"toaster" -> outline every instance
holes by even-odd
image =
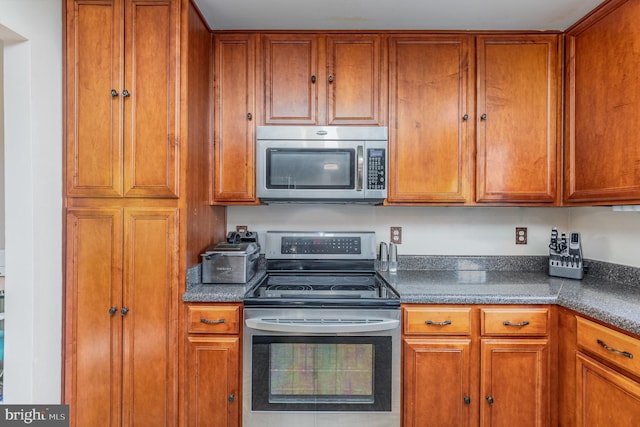
[[[259,250],[259,243],[246,241],[232,242],[226,241],[210,246],[201,254],[202,260],[202,283],[209,284],[238,284],[248,282],[255,274],[258,268]]]

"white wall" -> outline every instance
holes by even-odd
[[[370,230],[376,232],[378,241],[390,241],[390,226],[403,226],[403,243],[397,248],[400,255],[547,255],[551,227],[568,228],[568,211],[561,208],[479,207],[398,207],[343,205],[297,205],[280,204],[266,206],[228,207],[227,216],[228,230],[235,229],[235,225],[248,225],[251,230],[262,232],[272,229],[281,230],[299,229],[304,230]],[[528,227],[528,245],[515,245],[515,227]]]
[[[0,101],[0,248],[5,248],[5,202],[4,189],[5,185],[4,174],[4,103]],[[0,39],[0,100],[4,99],[4,86],[2,80],[4,65],[3,53],[4,49],[2,41]],[[3,258],[0,262],[0,266],[4,266],[4,261]]]
[[[60,0],[1,0],[0,5],[0,38],[4,43],[4,84],[6,239],[6,296],[4,398],[5,403],[59,403],[61,394],[62,244],[62,196],[62,21]]]
[[[590,207],[586,208],[569,208],[569,222],[576,231],[581,231],[585,256],[593,259],[638,267],[640,267],[640,212],[613,212],[611,207]]]
[[[582,233],[584,257],[592,259],[633,266],[640,268],[640,212],[613,212],[610,207],[545,208],[485,207],[385,207],[333,205],[273,205],[269,206],[229,207],[227,214],[227,229],[232,230],[237,225],[247,225],[251,230],[262,232],[270,229],[283,230],[297,229],[304,230],[341,230],[354,229],[375,231],[379,241],[389,241],[389,226],[403,226],[403,242],[398,249],[400,255],[547,255],[551,227],[555,226],[562,232],[577,231]],[[515,226],[524,226],[528,228],[528,245],[515,245]]]

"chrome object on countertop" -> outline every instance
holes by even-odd
[[[255,274],[258,267],[258,261],[260,254],[260,247],[257,241],[257,234],[252,232],[239,233],[237,232],[230,232],[227,236],[226,241],[208,247],[202,255],[202,282],[208,284],[226,284],[247,283]]]

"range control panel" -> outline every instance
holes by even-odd
[[[289,260],[302,259],[319,261],[324,260],[376,260],[376,236],[374,232],[366,231],[333,231],[329,232],[311,231],[267,231],[264,248],[265,258],[269,260]]]
[[[317,237],[283,237],[281,241],[281,254],[287,254],[361,254],[361,239],[358,237],[327,237],[319,236]]]

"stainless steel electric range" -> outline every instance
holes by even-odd
[[[267,233],[265,245],[267,276],[245,293],[244,302],[243,422],[244,427],[347,427],[392,427],[400,425],[400,299],[398,293],[375,271],[376,245],[374,232],[290,232],[275,231]]]

